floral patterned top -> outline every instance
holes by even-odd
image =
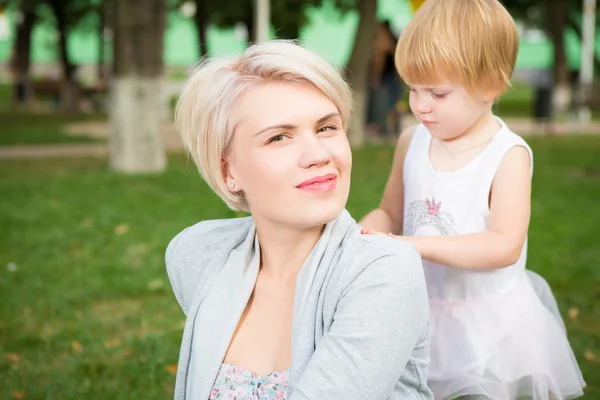
[[[224,400],[286,400],[287,384],[289,376],[289,370],[274,372],[262,377],[257,376],[248,370],[241,367],[229,364],[222,364],[214,384],[209,400],[217,399]]]

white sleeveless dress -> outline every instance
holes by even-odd
[[[585,384],[569,343],[553,295],[544,280],[535,274],[525,272],[527,241],[517,262],[506,268],[483,271],[464,270],[423,261],[430,300],[433,335],[431,342],[431,359],[428,382],[437,399],[448,399],[469,395],[482,396],[497,400],[512,399],[567,399],[581,396]],[[533,170],[533,159],[531,149],[522,138],[509,130],[499,118],[502,127],[476,158],[460,170],[448,173],[436,172],[429,161],[429,148],[432,137],[426,127],[420,125],[415,132],[405,158],[403,173],[404,187],[404,234],[408,236],[457,235],[481,232],[487,229],[489,213],[488,200],[492,182],[503,157],[513,146],[522,146],[529,151]]]

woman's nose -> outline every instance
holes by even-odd
[[[302,149],[299,162],[301,167],[306,168],[317,166],[324,165],[330,162],[332,158],[331,154],[328,149],[324,144],[322,139],[312,132],[303,137],[302,141]]]

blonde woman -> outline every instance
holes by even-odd
[[[428,301],[420,258],[411,245],[400,245],[390,237],[361,235],[359,226],[344,209],[350,188],[351,153],[345,131],[350,117],[351,97],[348,86],[333,68],[316,55],[291,42],[275,41],[249,47],[240,57],[204,61],[191,75],[177,105],[176,124],[186,146],[206,182],[231,209],[249,211],[251,217],[201,222],[179,233],[167,247],[166,264],[174,293],[187,318],[182,341],[175,393],[175,399],[375,399],[431,399],[427,378],[429,327]]]

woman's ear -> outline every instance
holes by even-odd
[[[228,190],[234,193],[241,191],[241,187],[238,182],[236,182],[235,176],[232,172],[231,166],[224,157],[221,161],[221,171],[223,179]]]

